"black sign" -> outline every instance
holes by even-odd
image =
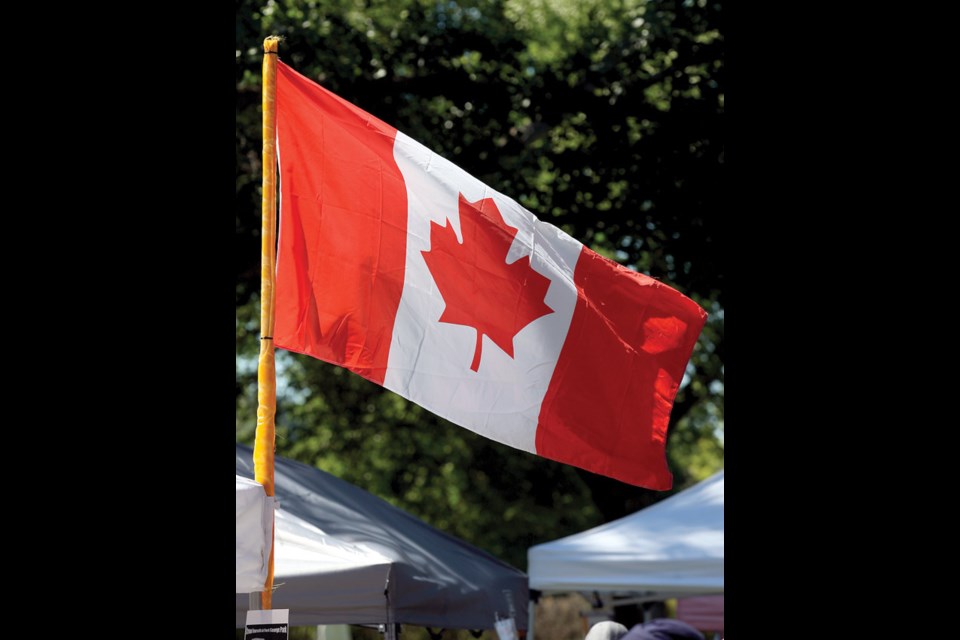
[[[247,625],[245,629],[245,640],[288,640],[288,624],[254,624],[252,625]]]

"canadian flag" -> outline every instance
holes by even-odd
[[[504,444],[640,486],[664,491],[673,485],[665,455],[667,428],[674,397],[707,314],[701,307],[672,288],[603,257],[389,125],[336,96],[279,61],[277,71],[277,117],[281,212],[277,266],[274,345],[340,365],[409,399],[448,420]]]

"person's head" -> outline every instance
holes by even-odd
[[[584,640],[619,640],[627,634],[628,630],[625,626],[619,623],[611,621],[603,621],[593,625],[588,632]]]
[[[653,619],[647,623],[635,625],[621,640],[704,640],[704,636],[693,627],[679,620],[666,618]]]

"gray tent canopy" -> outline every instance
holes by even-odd
[[[295,515],[339,540],[368,548],[391,560],[386,576],[368,568],[276,577],[272,607],[290,609],[290,625],[338,624],[402,624],[453,629],[493,629],[496,618],[513,617],[518,629],[527,629],[528,582],[526,574],[468,543],[442,532],[364,490],[319,469],[277,456],[275,462],[275,494],[281,511]],[[236,475],[253,478],[252,448],[236,444]],[[237,594],[237,628],[244,624],[249,599],[247,594]]]

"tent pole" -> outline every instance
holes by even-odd
[[[253,457],[255,480],[263,485],[267,496],[274,497],[275,412],[276,408],[276,379],[273,337],[274,315],[274,282],[276,239],[276,175],[277,171],[276,152],[276,68],[279,37],[269,36],[264,41],[264,55],[262,67],[262,105],[263,109],[262,184],[261,331],[258,371],[258,398],[257,423]],[[274,550],[275,528],[274,524],[267,576],[261,596],[262,609],[271,610],[274,575]]]
[[[535,617],[536,603],[532,598],[528,602],[528,627],[526,636],[526,640],[534,640]]]

